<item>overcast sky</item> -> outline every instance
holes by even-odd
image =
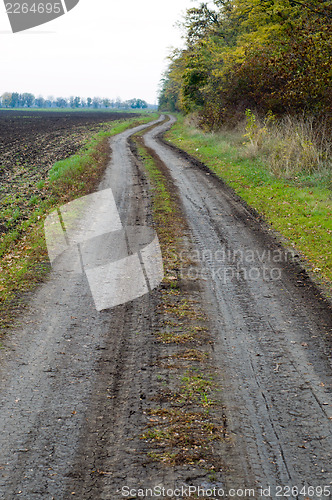
[[[195,4],[190,0],[169,0],[161,2],[157,0],[81,0],[76,7],[63,16],[39,27],[20,33],[12,34],[4,3],[0,1],[0,66],[1,70],[0,85],[0,95],[5,91],[30,92],[36,95],[68,97],[72,95],[109,97],[114,98],[119,97],[124,100],[135,97],[144,99],[151,103],[156,103],[158,83],[167,63],[166,59],[170,48],[181,46],[181,32],[174,24],[186,10]]]

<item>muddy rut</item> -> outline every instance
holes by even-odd
[[[332,485],[331,462],[332,439],[331,310],[298,264],[297,257],[283,247],[256,216],[225,186],[206,169],[183,153],[165,144],[159,137],[172,123],[172,117],[169,123],[160,122],[145,134],[146,145],[158,155],[176,185],[193,244],[183,253],[183,260],[195,262],[194,275],[182,276],[187,283],[198,279],[201,284],[199,299],[207,315],[214,339],[213,358],[222,386],[221,397],[228,424],[228,443],[220,448],[227,466],[220,483],[226,492],[233,488],[253,488],[258,499],[261,486],[265,489],[265,498],[287,497],[288,487],[296,487],[290,498],[331,498]],[[161,354],[152,334],[158,321],[158,290],[126,304],[100,312],[96,311],[85,276],[53,270],[45,284],[39,287],[19,325],[7,336],[0,354],[0,499],[121,499],[121,486],[140,487],[198,485],[205,484],[204,474],[193,474],[194,468],[170,468],[147,460],[148,445],[137,436],[145,425],[144,408],[156,389],[155,359]],[[111,139],[112,158],[99,189],[112,188],[123,225],[153,224],[148,181],[129,149],[128,138],[146,125],[125,132]],[[308,491],[308,486],[324,488],[321,496],[318,489]]]

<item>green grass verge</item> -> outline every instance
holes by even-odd
[[[176,275],[176,270],[179,265],[177,254],[177,243],[181,237],[182,221],[178,211],[176,200],[169,187],[167,181],[156,160],[145,147],[142,138],[142,133],[138,133],[133,140],[137,153],[144,166],[150,180],[150,184],[152,193],[152,204],[154,220],[157,226],[157,230],[162,251],[165,269],[167,270],[164,282],[171,286],[175,286],[174,279]]]
[[[55,163],[51,169],[46,180],[38,181],[38,187],[42,196],[35,196],[27,202],[19,197],[14,193],[1,201],[0,218],[7,221],[8,231],[1,237],[0,246],[0,327],[7,327],[12,325],[25,300],[25,293],[32,289],[47,273],[50,267],[48,261],[43,225],[47,214],[58,206],[93,191],[96,187],[109,159],[109,153],[108,138],[136,125],[149,122],[157,118],[158,113],[133,118],[105,123],[104,130],[93,136],[78,153],[64,160]],[[18,220],[24,203],[24,212],[28,214],[23,221]]]
[[[275,177],[269,170],[263,158],[248,158],[245,149],[231,143],[228,134],[220,134],[204,133],[186,124],[183,116],[178,116],[178,121],[166,135],[166,139],[195,157],[205,164],[228,184],[252,207],[262,214],[275,230],[287,239],[288,243],[304,255],[316,277],[331,291],[332,283],[332,199],[331,190],[321,187],[304,186],[298,179],[285,180]]]

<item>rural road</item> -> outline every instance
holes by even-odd
[[[289,487],[322,487],[324,493],[311,495],[306,490],[289,498],[332,498],[332,422],[331,311],[291,258],[254,216],[219,180],[184,155],[164,144],[158,137],[172,122],[163,123],[161,118],[157,127],[145,133],[145,144],[156,152],[169,171],[177,188],[195,245],[193,254],[182,257],[198,260],[203,292],[205,310],[209,317],[215,339],[214,356],[222,382],[221,398],[227,415],[232,443],[228,458],[229,478],[225,472],[224,484],[233,487],[272,488],[264,498],[283,498]],[[132,438],[136,429],[145,427],[141,408],[155,387],[151,366],[157,348],[149,334],[154,330],[157,312],[158,292],[153,292],[129,303],[99,312],[95,308],[85,275],[61,271],[61,267],[52,271],[47,281],[39,287],[18,327],[6,338],[0,357],[0,498],[7,500],[119,499],[123,497],[115,491],[122,484],[153,486],[171,479],[175,485],[178,478],[153,465],[147,467],[138,451],[144,451],[144,443]],[[111,140],[112,158],[99,189],[112,189],[122,224],[128,226],[150,224],[152,220],[148,182],[132,156],[128,144],[129,136],[148,125],[125,131]]]

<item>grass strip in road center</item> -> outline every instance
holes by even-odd
[[[155,333],[156,340],[160,347],[160,356],[155,362],[155,377],[160,387],[160,391],[154,395],[152,404],[145,411],[147,426],[141,437],[149,446],[148,456],[153,460],[171,466],[191,466],[201,471],[201,476],[212,482],[220,480],[219,472],[223,465],[217,443],[227,440],[227,422],[222,406],[218,399],[219,389],[217,374],[212,358],[213,337],[208,328],[208,321],[202,309],[200,283],[186,283],[183,270],[187,270],[196,264],[180,257],[183,250],[192,245],[188,228],[181,212],[181,206],[172,180],[157,155],[145,146],[142,136],[144,132],[135,136],[132,142],[132,149],[144,167],[150,182],[152,197],[153,218],[158,235],[162,251],[165,275],[160,293],[159,312],[159,321]]]

